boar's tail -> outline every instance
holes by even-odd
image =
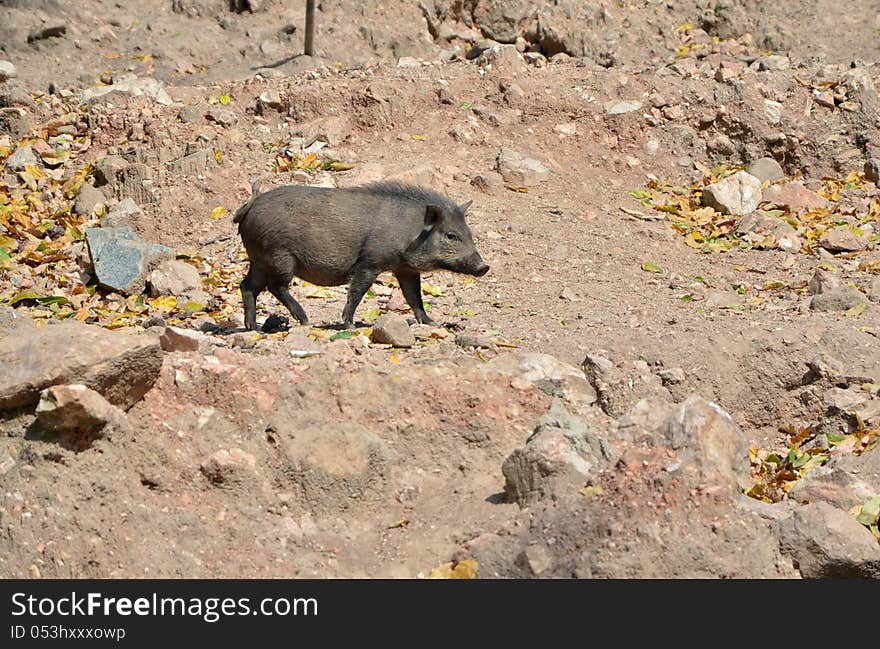
[[[233,217],[233,223],[241,223],[247,215],[252,205],[255,198],[265,190],[261,186],[265,178],[260,178],[252,184],[252,195],[247,201],[236,210]]]

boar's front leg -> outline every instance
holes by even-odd
[[[421,290],[421,282],[419,273],[411,271],[403,270],[394,273],[400,285],[403,294],[408,304],[414,312],[416,319],[419,323],[435,326],[438,325],[427,314],[424,308]]]
[[[357,269],[351,279],[349,285],[347,301],[343,313],[343,324],[346,329],[354,329],[354,314],[365,293],[369,290],[379,273],[378,271],[371,269]]]

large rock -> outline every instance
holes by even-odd
[[[89,228],[86,232],[86,239],[95,274],[100,285],[106,289],[129,295],[140,294],[144,290],[146,274],[162,260],[173,257],[173,251],[163,245],[146,243],[139,239],[128,227],[110,228]]]
[[[833,204],[827,199],[815,192],[807,188],[800,182],[790,182],[769,187],[764,191],[763,201],[787,208],[793,211],[819,209],[830,209]]]
[[[880,578],[880,545],[869,530],[856,521],[850,514],[825,502],[820,502],[800,507],[793,512],[792,516],[779,524],[780,548],[795,561],[803,577],[808,578]]]
[[[520,352],[498,355],[488,363],[491,369],[516,376],[534,385],[547,394],[556,397],[561,397],[570,404],[582,406],[589,406],[595,403],[598,398],[596,390],[587,380],[582,370],[562,362],[550,355],[545,354]]]
[[[711,207],[724,214],[747,215],[755,211],[761,201],[761,180],[743,171],[741,171],[708,186],[703,189],[703,204]]]
[[[641,109],[643,104],[637,100],[611,100],[604,105],[605,113],[612,116],[625,114],[637,111]]]
[[[0,82],[3,82],[9,79],[17,77],[17,71],[14,65],[10,61],[4,60],[0,60]]]
[[[576,416],[571,415],[560,400],[555,399],[524,446],[514,451],[503,463],[502,470],[505,480],[505,491],[509,500],[524,505],[547,497],[558,498],[577,495],[579,489],[597,479],[600,471],[612,462],[613,454],[609,444],[593,432],[587,422]]]
[[[106,198],[100,190],[87,183],[83,183],[78,193],[74,206],[74,212],[79,215],[89,218],[93,216],[96,209],[101,205],[105,204]]]
[[[529,0],[491,0],[487,3],[483,3],[485,12],[479,20],[479,27],[485,36],[502,43],[514,43],[520,32],[520,27],[531,12],[532,4]]]
[[[80,383],[103,395],[109,402],[124,409],[131,407],[153,386],[161,367],[163,354],[158,341],[154,338],[129,335],[71,321],[35,329],[26,328],[18,335],[0,337],[0,367],[5,368],[0,374],[0,411],[31,406],[37,403],[41,391],[54,385]]]
[[[735,233],[750,243],[766,248],[776,247],[785,251],[797,252],[801,250],[803,243],[796,230],[787,222],[761,213],[755,212],[739,219],[735,228]]]
[[[28,166],[38,165],[38,160],[32,148],[30,145],[20,147],[11,155],[7,159],[5,164],[8,169],[14,171],[22,171]]]
[[[374,322],[372,329],[372,342],[382,344],[389,344],[395,347],[411,347],[415,345],[416,341],[415,337],[406,321],[402,316],[388,313],[381,316]]]
[[[773,158],[765,157],[754,161],[747,167],[746,172],[758,178],[762,183],[767,182],[774,182],[784,178],[784,172],[780,164]]]
[[[867,304],[867,298],[855,286],[845,285],[815,295],[811,298],[810,309],[818,311],[846,311],[862,304]]]
[[[833,458],[824,466],[814,468],[798,481],[789,494],[790,498],[802,503],[827,502],[841,509],[848,510],[854,506],[862,504],[870,498],[880,494],[880,449],[875,448],[860,455],[848,454]]]
[[[103,228],[120,228],[125,227],[133,229],[139,219],[143,217],[143,212],[131,198],[125,198],[116,205],[101,221],[99,225]]]
[[[546,180],[549,176],[549,170],[539,161],[528,157],[518,152],[505,148],[500,151],[496,159],[496,168],[506,183],[517,186],[531,187]]]
[[[160,82],[152,78],[140,78],[132,74],[125,74],[114,80],[112,85],[88,88],[82,93],[81,103],[86,104],[91,103],[110,93],[116,92],[138,96],[146,96],[163,105],[171,106],[173,102]]]
[[[834,252],[850,252],[863,250],[868,246],[869,241],[867,236],[857,234],[849,226],[839,226],[830,229],[823,234],[819,241],[820,246],[825,249]]]
[[[202,283],[198,272],[194,266],[188,263],[174,259],[167,259],[160,262],[154,270],[149,274],[150,294],[155,297],[162,295],[185,296],[202,289]]]
[[[120,156],[114,155],[108,155],[101,159],[97,164],[95,170],[95,187],[107,185],[114,191],[122,184],[124,172],[129,163],[125,159]]]
[[[666,441],[675,450],[686,469],[695,474],[700,481],[725,486],[733,493],[740,493],[751,485],[748,454],[748,443],[743,433],[730,416],[717,405],[693,394],[680,405],[667,422]]]
[[[110,424],[117,428],[128,429],[128,423],[124,412],[110,403],[99,393],[81,384],[55,385],[42,391],[35,411],[39,428],[54,435],[65,445],[75,450],[82,450],[89,447],[95,439],[105,436],[105,427]]]

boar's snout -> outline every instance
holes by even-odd
[[[480,277],[484,276],[489,271],[490,267],[482,258],[478,253],[469,258],[467,263],[468,273],[475,276]]]

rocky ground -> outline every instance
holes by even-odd
[[[873,3],[704,1],[626,3],[512,0],[319,2],[315,58],[301,56],[303,6],[279,0],[147,0],[137,3],[0,0],[0,576],[13,577],[880,577],[880,247],[880,122],[876,58],[880,20]],[[382,275],[359,307],[357,331],[339,329],[346,288],[293,284],[313,324],[301,328],[269,294],[257,304],[262,333],[244,331],[239,286],[248,262],[230,215],[259,187],[295,183],[346,188],[386,177],[425,185],[472,204],[467,216],[490,273],[478,279],[438,271],[423,277],[424,300],[438,327],[417,325],[392,275]]]

